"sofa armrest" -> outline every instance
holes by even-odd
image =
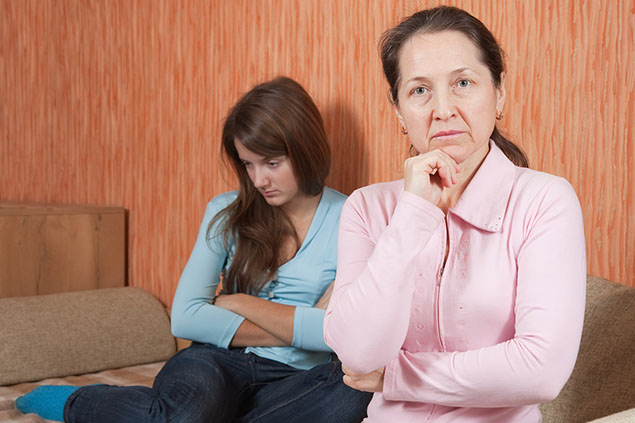
[[[570,378],[556,399],[540,406],[543,416],[543,423],[576,422],[586,422],[626,410],[635,407],[635,367],[633,363],[635,348],[635,288],[622,285],[594,276],[587,276],[587,299],[583,331],[578,358]]]
[[[139,288],[123,287],[28,297],[0,298],[0,320],[2,327],[0,334],[0,385],[5,385],[92,372],[166,360],[177,350],[175,340],[171,333],[169,320],[161,303],[150,294]]]
[[[635,408],[627,410],[614,414],[594,420],[588,423],[630,423],[635,422]]]

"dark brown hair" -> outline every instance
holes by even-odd
[[[464,10],[449,6],[441,6],[435,8],[419,11],[405,19],[395,27],[388,30],[383,34],[380,40],[380,47],[383,70],[390,87],[390,94],[394,104],[398,106],[398,89],[401,77],[399,65],[400,52],[404,44],[414,35],[422,33],[434,33],[447,30],[458,31],[474,42],[480,54],[480,59],[489,69],[494,86],[499,89],[501,85],[501,74],[505,69],[502,50],[493,35],[482,22]],[[503,136],[495,125],[490,137],[512,162],[518,166],[528,167],[528,160],[519,147]]]
[[[283,243],[291,237],[299,249],[299,240],[291,221],[279,207],[270,206],[253,185],[235,147],[235,139],[252,152],[267,157],[286,155],[289,159],[300,190],[304,194],[312,196],[322,193],[330,167],[330,151],[321,115],[313,100],[300,84],[287,77],[279,77],[270,81],[257,85],[239,99],[226,117],[222,133],[222,147],[225,157],[231,162],[239,181],[238,197],[213,218],[208,228],[208,236],[221,235],[227,249],[233,241],[235,248],[233,259],[224,276],[222,289],[227,293],[257,293],[273,277],[281,264]],[[209,233],[216,222],[221,223],[216,234]]]

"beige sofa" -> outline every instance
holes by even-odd
[[[32,389],[39,383],[69,384],[80,385],[94,383],[150,385],[154,376],[164,363],[177,349],[177,343],[170,331],[169,317],[161,304],[147,292],[137,288],[115,288],[44,296],[0,299],[0,321],[4,324],[0,336],[0,386],[0,421],[25,423],[45,421],[33,415],[23,415],[13,408],[17,396]],[[586,422],[610,415],[599,423],[635,421],[635,392],[635,289],[589,276],[585,324],[579,358],[571,378],[556,400],[541,406],[545,423]]]
[[[177,341],[171,334],[169,317],[161,303],[146,291],[138,288],[125,287],[38,296],[0,299],[0,320],[3,328],[0,332],[0,422],[46,422],[35,415],[24,415],[14,408],[15,397],[31,390],[38,384],[63,384],[82,385],[100,383],[123,385],[150,385],[163,364],[177,349]]]
[[[604,423],[613,422],[635,422],[635,288],[628,287],[589,275],[587,279],[587,301],[583,333],[577,361],[570,379],[555,400],[541,406],[544,423],[565,423],[586,422],[619,413],[606,419],[598,420]]]

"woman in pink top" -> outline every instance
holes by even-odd
[[[490,31],[475,17],[451,6],[419,11],[385,33],[381,41],[382,60],[396,115],[417,154],[405,161],[403,180],[373,185],[353,192],[344,207],[340,222],[337,278],[325,320],[325,340],[341,358],[346,374],[343,381],[356,389],[375,392],[365,421],[373,423],[446,422],[541,422],[538,404],[555,398],[571,373],[577,355],[584,313],[586,269],[582,216],[577,196],[565,179],[528,169],[525,155],[496,129],[496,120],[502,119],[506,96],[504,67],[500,48]]]

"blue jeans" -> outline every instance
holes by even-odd
[[[310,423],[359,423],[366,415],[366,408],[373,394],[354,390],[342,382],[343,375],[340,363],[330,362],[319,365],[309,370],[300,370],[284,364],[235,349],[222,349],[209,344],[195,344],[179,352],[169,359],[157,376],[152,388],[140,386],[126,387],[99,385],[83,387],[73,393],[66,403],[64,409],[65,423],[141,423],[148,422],[219,423],[291,423],[295,422]]]

